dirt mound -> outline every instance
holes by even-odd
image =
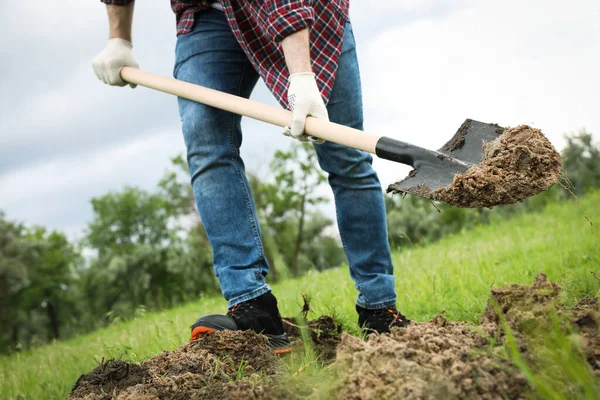
[[[101,400],[113,399],[126,400],[239,398],[256,399],[269,398],[269,388],[264,378],[266,376],[276,377],[279,371],[278,359],[268,347],[264,337],[250,331],[245,332],[221,331],[206,336],[196,341],[186,343],[174,351],[166,351],[137,365],[115,360],[103,363],[91,372],[80,377],[75,384],[69,399]]]
[[[582,299],[577,305],[573,311],[573,315],[572,322],[577,326],[582,339],[581,341],[583,353],[592,368],[595,375],[600,377],[600,309],[597,298],[592,299]]]
[[[460,207],[476,208],[481,207],[491,207],[499,205],[516,203],[536,194],[543,192],[559,181],[562,161],[560,155],[539,129],[535,129],[526,125],[522,125],[514,128],[508,128],[496,139],[483,145],[484,158],[481,163],[470,168],[465,173],[456,175],[452,184],[443,188],[436,190],[433,195],[433,199]]]
[[[539,345],[536,341],[538,334],[552,329],[552,317],[556,318],[559,323],[568,322],[575,332],[565,331],[572,340],[576,340],[581,345],[583,353],[595,375],[600,376],[600,309],[597,298],[582,298],[575,307],[569,308],[562,306],[560,301],[561,287],[554,283],[548,281],[545,274],[539,274],[532,286],[520,285],[513,285],[507,288],[492,289],[489,301],[481,320],[482,324],[491,324],[498,326],[500,322],[499,309],[503,318],[511,329],[520,347],[527,353],[528,347]],[[503,330],[498,328],[498,335],[503,336]],[[528,354],[524,355],[532,362]]]
[[[559,301],[560,287],[547,281],[545,275],[539,275],[532,286],[518,285],[492,290],[488,306],[484,313],[479,326],[456,322],[448,322],[441,314],[428,323],[410,325],[405,328],[394,328],[391,335],[374,335],[366,342],[348,335],[343,335],[335,365],[342,378],[334,393],[338,399],[436,399],[440,398],[455,399],[469,398],[488,399],[518,399],[530,397],[532,389],[517,367],[509,361],[503,341],[504,331],[501,321],[506,320],[518,342],[520,352],[533,368],[544,368],[532,349],[532,333],[550,329],[550,315],[560,315],[573,326],[586,359],[595,374],[600,375],[600,334],[598,330],[600,315],[596,299],[585,299],[574,308],[565,308]],[[504,318],[498,315],[497,310],[501,311]]]
[[[331,361],[335,359],[336,355],[336,349],[341,340],[342,332],[342,326],[329,316],[322,316],[314,320],[309,321],[306,325],[309,332],[315,349],[323,361]],[[284,318],[284,327],[288,336],[292,342],[302,345],[302,338],[301,325],[297,318]]]
[[[269,399],[288,398],[290,394],[284,385],[280,386],[275,384],[283,375],[283,368],[278,357],[268,348],[264,337],[253,332],[219,331],[195,341],[186,343],[174,351],[166,351],[137,365],[118,360],[111,360],[104,362],[88,374],[83,375],[77,380],[69,399],[102,400],[210,399],[224,398]],[[332,361],[335,357],[336,347],[341,339],[342,327],[329,316],[322,316],[317,319],[309,321],[306,325],[315,349],[324,361]],[[300,326],[296,318],[285,318],[284,325],[291,340],[302,346],[302,335]]]
[[[127,363],[119,360],[108,360],[107,362],[103,362],[95,369],[89,373],[81,376],[75,384],[71,398],[83,398],[91,400],[107,398],[106,394],[96,393],[96,388],[102,388],[103,392],[108,393],[115,393],[137,384],[146,382],[150,380],[150,375],[147,369],[134,364]]]
[[[489,399],[504,396],[511,399],[521,398],[527,389],[527,382],[508,362],[500,360],[490,355],[476,355],[475,349],[484,349],[489,341],[465,324],[448,322],[441,318],[426,324],[415,324],[405,328],[394,329],[391,335],[376,336],[365,342],[348,335],[344,335],[338,353],[337,365],[350,373],[346,375],[338,393],[338,398],[353,399],[440,399],[476,398]]]
[[[520,356],[533,374],[550,372],[544,376],[547,382],[557,377],[559,391],[562,390],[561,365],[551,352],[573,353],[563,347],[555,349],[547,344],[548,332],[558,329],[567,339],[567,349],[574,345],[581,349],[580,360],[589,364],[579,373],[600,375],[600,311],[597,299],[582,299],[575,307],[566,307],[561,301],[562,287],[548,281],[545,275],[540,274],[532,285],[515,285],[491,290],[488,305],[478,325],[447,321],[442,313],[427,323],[414,323],[404,328],[394,328],[391,334],[373,335],[366,341],[342,332],[341,326],[329,317],[323,316],[306,324],[315,348],[324,360],[332,362],[337,345],[337,360],[326,369],[337,372],[339,379],[326,398],[351,399],[465,399],[519,399],[539,397],[514,362]],[[265,338],[253,332],[220,331],[183,345],[174,351],[166,351],[137,365],[118,360],[103,362],[94,370],[78,379],[69,398],[92,400],[220,399],[224,398],[265,399],[298,398],[318,388],[319,382],[300,381],[291,386],[281,360],[268,348]],[[292,340],[299,344],[303,330],[297,319],[285,319],[286,330]],[[565,388],[565,397],[581,392],[581,387]],[[509,338],[514,341],[517,351],[509,345]]]
[[[558,301],[561,290],[560,286],[554,283],[548,281],[545,274],[540,274],[536,278],[532,286],[514,284],[508,287],[503,288],[491,289],[487,306],[480,321],[484,324],[489,323],[499,324],[500,320],[500,315],[505,318],[510,327],[518,332],[529,332],[543,325],[550,313],[555,313],[559,307]]]

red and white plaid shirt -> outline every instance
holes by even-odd
[[[270,90],[283,107],[287,108],[288,72],[283,53],[279,42],[289,35],[305,28],[310,28],[311,54],[313,71],[316,75],[318,85],[325,103],[329,100],[333,86],[343,42],[344,32],[349,13],[349,0],[220,0],[232,31],[243,50]],[[209,7],[211,2],[206,0],[171,0],[171,6],[176,15],[177,35],[189,33],[194,26],[194,14]],[[104,4],[125,5],[134,0],[101,0]]]

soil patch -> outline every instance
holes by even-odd
[[[560,323],[570,325],[565,330],[571,339],[580,344],[584,355],[596,376],[600,377],[600,309],[597,298],[583,298],[573,308],[565,308],[560,301],[561,287],[555,283],[548,281],[545,274],[539,274],[532,286],[518,285],[513,285],[507,288],[492,289],[486,309],[481,318],[481,323],[485,325],[499,326],[501,322],[500,314],[511,329],[521,350],[525,351],[525,358],[531,362],[535,362],[528,353],[529,347],[541,345],[536,341],[539,335],[552,329],[552,317],[557,318]],[[504,333],[503,329],[497,328],[497,336],[502,337]]]
[[[512,330],[519,332],[527,332],[544,325],[549,313],[555,313],[560,306],[558,304],[561,287],[557,284],[548,281],[545,274],[539,274],[536,278],[532,286],[514,284],[508,287],[502,288],[491,289],[488,304],[482,316],[481,320],[482,324],[491,323],[498,325],[500,321],[500,316],[504,317]]]
[[[479,326],[447,321],[441,314],[428,323],[416,323],[404,328],[393,328],[391,335],[374,335],[366,342],[345,333],[342,337],[335,365],[341,377],[340,383],[334,392],[338,399],[462,399],[467,398],[490,399],[523,399],[531,397],[532,389],[517,367],[508,360],[503,342],[504,335],[501,320],[506,320],[518,342],[520,352],[533,368],[545,368],[536,364],[539,360],[531,349],[535,333],[550,329],[549,314],[562,316],[574,330],[586,358],[595,374],[600,376],[600,335],[598,328],[600,313],[596,299],[584,299],[574,308],[569,309],[562,306],[559,300],[561,289],[558,285],[548,282],[544,274],[537,276],[534,285],[518,285],[492,290],[488,306],[483,315]],[[498,309],[503,313],[503,318],[498,315]]]
[[[305,324],[315,347],[322,359],[334,363],[328,367],[340,377],[326,398],[349,399],[466,399],[522,399],[536,397],[530,384],[510,360],[505,343],[509,331],[516,342],[520,355],[535,373],[551,366],[556,370],[562,367],[540,357],[539,350],[547,351],[542,339],[556,326],[568,336],[569,343],[577,344],[581,351],[583,364],[587,359],[591,371],[600,379],[600,309],[596,298],[582,299],[575,307],[565,307],[561,300],[562,288],[540,274],[532,285],[515,285],[491,290],[488,305],[478,325],[447,321],[442,312],[428,323],[414,323],[404,328],[393,328],[392,334],[372,335],[366,341],[343,332],[341,326],[330,317],[324,316]],[[221,331],[184,344],[174,351],[166,351],[139,364],[133,364],[118,360],[103,362],[95,369],[77,380],[69,399],[103,400],[212,399],[275,399],[300,397],[299,386],[288,385],[286,370],[281,361],[268,347],[265,338],[251,331]],[[301,343],[302,331],[297,319],[287,318],[284,325],[290,338],[297,343]],[[318,387],[319,382],[298,381],[305,394]],[[569,388],[571,394],[581,388]]]
[[[251,331],[219,331],[195,341],[186,343],[174,351],[166,351],[139,364],[128,363],[120,360],[111,360],[104,362],[88,374],[82,375],[75,384],[69,399],[102,400],[213,399],[274,399],[287,398],[291,395],[285,385],[276,385],[284,376],[285,369],[280,360],[268,347],[264,337]],[[331,361],[335,358],[336,348],[341,339],[342,327],[329,316],[322,316],[305,324],[315,349],[324,361]],[[284,325],[288,334],[297,347],[302,347],[302,337],[301,326],[296,318],[284,318]]]
[[[309,332],[315,349],[322,360],[327,362],[335,360],[336,355],[336,349],[341,340],[342,332],[342,326],[329,316],[322,316],[314,320],[309,321],[306,324],[307,332]],[[301,324],[297,318],[284,318],[284,327],[288,336],[292,342],[297,343],[302,347],[302,331]]]
[[[89,373],[81,376],[77,381],[74,386],[71,398],[84,398],[92,400],[99,399],[105,399],[107,394],[118,392],[132,386],[150,381],[150,375],[147,369],[138,365],[132,364],[119,360],[109,360],[104,363],[104,359],[99,366]],[[101,388],[105,394],[97,393],[97,388]]]
[[[198,340],[186,343],[174,351],[166,351],[137,365],[116,360],[112,360],[102,364],[89,373],[82,376],[76,382],[69,399],[101,400],[115,399],[124,400],[244,398],[248,399],[269,398],[275,395],[263,377],[268,376],[276,379],[281,369],[277,357],[267,346],[265,338],[253,332],[221,331],[206,336]]]
[[[465,173],[456,175],[452,184],[437,190],[433,193],[433,199],[460,207],[477,208],[516,203],[536,194],[543,192],[559,181],[560,176],[562,160],[560,155],[540,130],[526,125],[522,125],[514,128],[506,128],[502,134],[496,139],[483,145],[484,158],[481,163],[470,168]],[[457,132],[456,140],[452,142],[452,146],[459,146],[461,137]]]
[[[344,335],[338,353],[337,365],[343,370],[351,371],[345,375],[337,393],[339,399],[437,399],[441,398],[448,399],[472,398],[491,399],[506,397],[512,399],[523,398],[528,388],[526,381],[510,363],[486,354],[477,354],[474,350],[487,348],[488,339],[464,323],[447,322],[442,316],[426,324],[415,324],[405,328],[395,328],[391,334],[374,336],[365,342],[349,335]]]

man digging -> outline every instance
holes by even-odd
[[[321,169],[327,172],[335,199],[338,225],[352,277],[359,293],[356,303],[359,325],[369,332],[388,332],[392,326],[405,326],[410,322],[397,310],[392,261],[388,242],[383,193],[378,177],[372,166],[372,156],[364,152],[304,135],[304,123],[308,115],[363,130],[361,86],[354,39],[348,15],[349,0],[316,1],[290,0],[246,1],[226,0],[219,2],[194,0],[170,0],[176,16],[177,36],[174,78],[248,98],[260,77],[283,107],[293,110],[293,117],[284,134],[304,142],[313,142]],[[291,344],[285,333],[276,298],[265,281],[269,266],[264,254],[259,223],[239,150],[242,142],[241,116],[178,97],[179,109],[193,191],[201,219],[213,249],[214,269],[228,306],[227,315],[207,315],[197,320],[192,327],[192,340],[221,329],[252,330],[264,334],[276,353],[291,351]],[[100,0],[107,5],[111,39],[93,61],[94,72],[104,83],[115,86],[128,85],[119,77],[122,66],[138,67],[132,52],[131,33],[134,0]]]

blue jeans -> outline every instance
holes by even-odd
[[[259,296],[271,290],[264,280],[270,269],[261,243],[261,231],[240,151],[242,136],[240,116],[179,97],[178,101],[193,191],[199,212],[213,250],[214,270],[229,307]],[[376,173],[372,167],[371,154],[326,141],[315,148],[320,166],[326,173],[335,198],[338,226],[352,277],[359,292],[357,304],[365,308],[374,309],[395,305],[396,299],[392,262],[388,243],[385,208],[382,189]],[[199,14],[192,32],[177,38],[174,76],[178,79],[247,98],[249,97],[259,77],[234,37],[222,12],[211,10]],[[349,22],[346,28],[342,53],[332,94],[327,106],[330,121],[363,130],[363,121],[361,86],[353,34]]]

